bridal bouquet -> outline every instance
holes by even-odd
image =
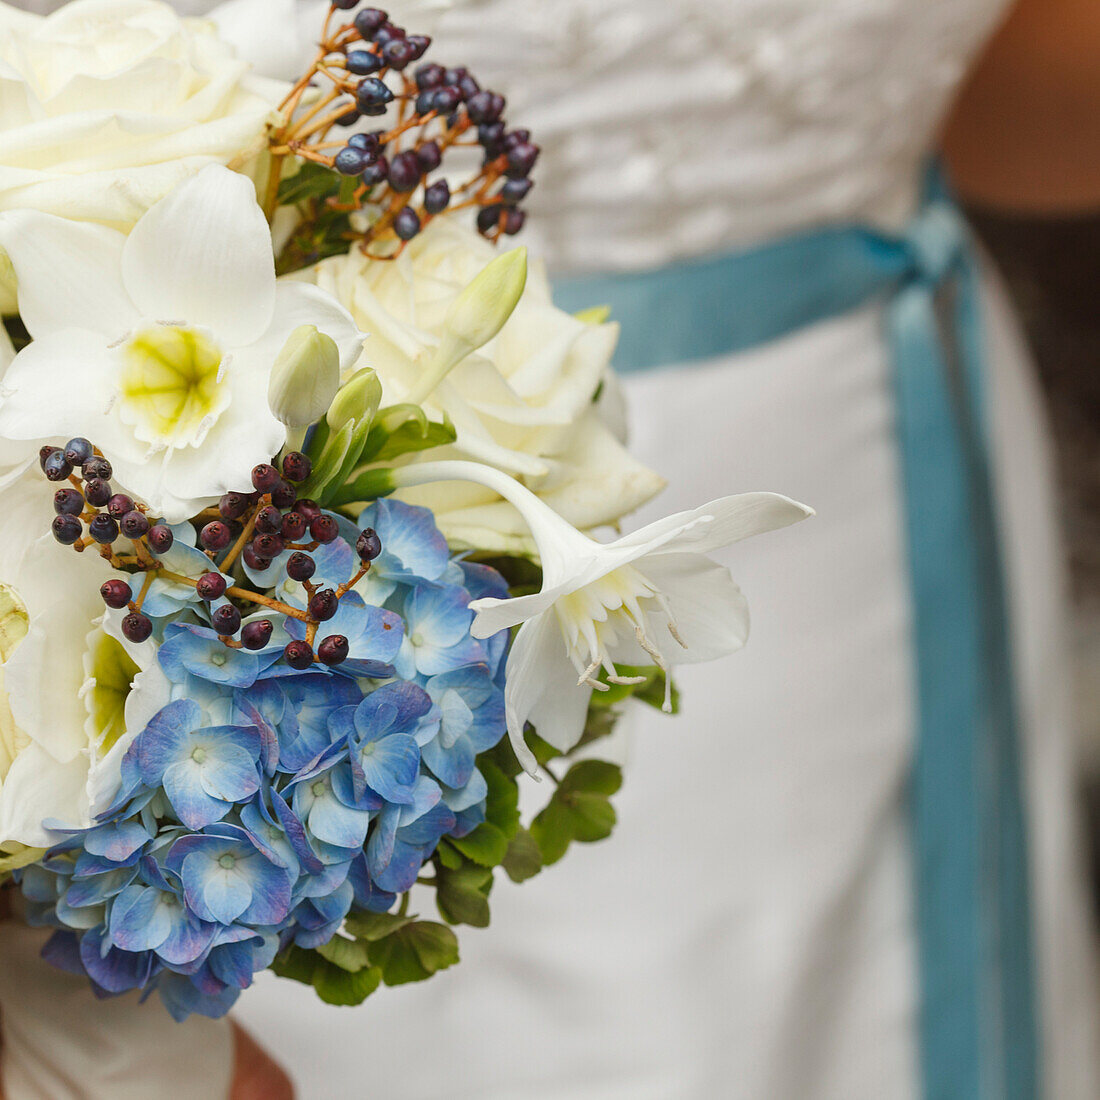
[[[44,954],[106,994],[154,990],[174,1016],[224,1014],[262,968],[311,984],[330,1003],[358,1004],[378,987],[423,979],[459,959],[452,924],[488,925],[490,891],[502,874],[517,883],[612,829],[620,773],[591,746],[611,730],[627,698],[674,710],[673,666],[718,657],[743,645],[748,621],[743,595],[707,551],[805,517],[806,507],[764,492],[721,499],[608,541],[595,538],[662,487],[619,440],[611,359],[617,331],[598,308],[579,317],[555,309],[543,270],[495,244],[521,230],[539,147],[504,120],[505,100],[464,69],[422,60],[431,42],[352,0],[332,4],[310,69],[290,88],[255,78],[206,22],[183,21],[155,0],[77,0],[43,21],[0,5],[0,277],[8,300],[0,358],[0,870],[22,891],[26,920],[55,930]],[[524,772],[544,778],[540,811],[521,822],[517,794]],[[441,922],[412,913],[432,892]]]

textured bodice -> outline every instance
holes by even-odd
[[[912,207],[922,158],[966,68],[1006,6],[1003,0],[677,0],[553,0],[461,0],[439,21],[437,54],[467,63],[511,98],[510,118],[532,129],[544,150],[530,207],[532,236],[557,266],[574,269],[649,266],[684,256],[746,244],[820,222],[858,218],[896,224]]]

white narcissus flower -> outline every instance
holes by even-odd
[[[32,209],[125,230],[174,187],[213,162],[249,172],[266,145],[266,130],[286,87],[256,76],[229,44],[218,38],[212,23],[184,20],[167,4],[149,0],[74,0],[47,17],[31,15],[0,2],[0,209]],[[14,285],[0,255],[0,312],[14,312]]]
[[[513,504],[530,528],[544,570],[541,592],[505,600],[486,598],[470,604],[477,613],[471,633],[481,639],[522,623],[507,660],[505,697],[508,732],[519,761],[533,775],[537,762],[522,738],[529,720],[543,739],[564,753],[575,746],[583,733],[591,692],[607,689],[596,680],[602,669],[611,682],[632,682],[619,676],[616,665],[656,665],[666,673],[666,691],[670,691],[670,671],[678,664],[707,661],[732,653],[744,644],[749,630],[748,604],[727,570],[704,555],[753,535],[787,526],[813,514],[811,509],[782,495],[751,492],[719,499],[694,510],[672,515],[608,544],[598,543],[581,533],[522,486],[494,469],[468,462],[434,462],[394,470],[390,476],[395,487],[465,479],[490,487]]]
[[[4,506],[0,514],[0,868],[20,846],[45,847],[61,838],[43,824],[52,821],[83,828],[112,801],[119,785],[121,758],[134,736],[169,699],[171,686],[157,663],[155,642],[133,644],[120,633],[121,613],[105,613],[97,587],[108,576],[102,559],[92,553],[78,554],[59,545],[49,534],[53,492],[34,464],[0,484]]]
[[[290,334],[308,323],[335,339],[347,363],[355,358],[362,340],[347,312],[320,289],[301,283],[276,280],[268,228],[247,178],[212,165],[155,205],[126,236],[105,227],[76,223],[31,211],[0,214],[0,246],[7,250],[18,274],[20,314],[33,340],[10,364],[0,390],[0,435],[21,440],[82,435],[92,440],[113,464],[117,481],[173,524],[189,518],[228,490],[248,488],[252,466],[269,460],[286,442],[286,428],[268,408],[268,384],[272,367]]]
[[[455,366],[421,403],[432,419],[448,416],[458,432],[456,445],[432,450],[429,458],[467,458],[486,463],[518,478],[572,524],[583,531],[614,523],[661,491],[664,480],[630,456],[595,400],[606,382],[619,327],[580,319],[555,308],[542,264],[530,264],[524,293],[508,321],[494,338]],[[334,294],[369,335],[361,363],[375,368],[383,386],[385,405],[420,400],[422,380],[446,342],[445,321],[456,298],[498,254],[493,246],[456,218],[438,218],[410,242],[396,262],[377,263],[355,250],[297,274]],[[431,508],[441,529],[452,543],[494,550],[525,552],[531,548],[528,530],[517,510],[495,491],[482,485],[440,487],[428,485],[401,493],[404,500]],[[414,455],[404,461],[420,462],[424,456]]]

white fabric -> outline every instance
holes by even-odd
[[[212,1021],[196,1017],[178,1026],[158,1002],[140,1004],[137,994],[97,1001],[87,980],[56,969],[41,959],[39,952],[49,933],[8,921],[0,923],[0,1014],[3,1026],[3,1043],[0,1049],[0,1095],[6,1100],[144,1100],[161,1095],[176,1100],[217,1100],[228,1097],[233,1067],[233,1038],[228,1020]]]
[[[908,578],[904,566],[890,370],[878,308],[868,307],[745,354],[626,381],[636,454],[669,476],[670,488],[638,522],[733,491],[776,488],[816,507],[817,519],[733,548],[724,556],[751,600],[755,629],[745,650],[722,664],[683,670],[684,714],[674,722],[646,713],[632,725],[618,833],[608,844],[572,850],[563,863],[520,887],[498,882],[490,931],[461,930],[463,965],[423,985],[383,991],[359,1011],[324,1009],[310,993],[268,977],[242,1004],[243,1015],[287,1060],[307,1100],[353,1095],[399,1095],[406,1100],[906,1100],[916,1096],[916,953],[904,793],[914,736]],[[542,147],[528,241],[563,270],[640,267],[839,219],[901,225],[912,209],[920,163],[955,86],[1003,7],[999,0],[700,0],[531,3],[527,0],[469,0],[444,17],[433,53],[508,93],[513,125],[530,125]],[[1024,354],[1003,303],[990,296],[992,399],[1022,668],[1047,1095],[1065,1100],[1099,1096],[1097,980],[1073,823],[1072,768],[1061,643],[1061,577],[1045,446]]]
[[[865,308],[747,354],[627,381],[637,454],[670,477],[670,489],[638,522],[733,491],[776,488],[818,508],[816,520],[733,548],[724,557],[749,595],[756,625],[746,650],[720,665],[683,670],[684,713],[677,721],[641,714],[631,728],[619,828],[612,842],[574,849],[563,863],[521,887],[498,882],[489,932],[460,929],[464,963],[423,985],[381,991],[360,1010],[325,1008],[310,990],[265,975],[240,1012],[294,1073],[304,1100],[368,1096],[461,1100],[901,1100],[916,1096],[916,960],[903,789],[914,742],[908,581],[904,569],[890,377],[877,308]],[[528,239],[561,269],[630,268],[755,241],[800,227],[853,218],[900,225],[912,207],[917,169],[951,93],[1003,7],[1002,0],[492,0],[464,0],[442,19],[434,55],[464,64],[509,95],[511,123],[531,126],[542,146]],[[1061,641],[1059,548],[1054,533],[1045,442],[1020,345],[1002,302],[990,302],[992,393],[1024,692],[1047,1095],[1063,1100],[1098,1097],[1096,975],[1077,859]]]

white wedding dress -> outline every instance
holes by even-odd
[[[890,369],[878,306],[866,306],[750,352],[627,379],[635,453],[669,477],[669,489],[638,522],[737,490],[778,489],[817,508],[813,522],[734,547],[724,556],[754,607],[754,632],[746,651],[718,665],[685,668],[682,717],[633,716],[615,838],[572,850],[566,860],[521,887],[498,882],[489,932],[460,929],[463,964],[422,985],[383,990],[357,1010],[324,1007],[308,989],[264,975],[238,1014],[291,1069],[304,1100],[725,1100],[906,1100],[917,1095],[917,988],[910,843],[904,797],[915,737],[910,594],[905,568]],[[900,228],[915,209],[920,168],[951,95],[1006,4],[995,0],[462,0],[437,25],[436,57],[470,68],[509,97],[512,124],[530,126],[542,148],[526,241],[561,271],[630,270],[751,244],[808,227],[853,220]],[[1100,1097],[1097,984],[1072,805],[1072,741],[1062,651],[1060,554],[1048,481],[1049,457],[1023,346],[1000,295],[989,282],[987,315],[993,433],[1005,516],[1025,732],[1045,1094],[1058,1100]]]

